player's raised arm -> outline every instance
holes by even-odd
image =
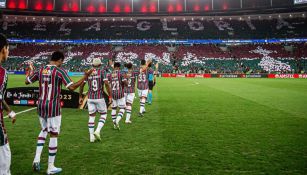
[[[128,86],[128,83],[127,78],[128,78],[126,73],[123,73],[121,77],[122,77],[122,81],[124,85],[124,86]]]
[[[83,103],[83,99],[82,96],[85,84],[85,80],[80,86],[79,91],[79,104],[82,104]]]
[[[72,91],[73,91],[82,85],[86,79],[90,76],[93,71],[93,69],[89,69],[91,70],[85,71],[84,75],[78,82],[74,83],[68,84],[67,88]]]
[[[26,85],[31,84],[37,81],[38,81],[39,75],[39,71],[35,71],[34,73],[26,77],[25,83]]]
[[[108,79],[104,79],[104,83],[109,96],[109,104],[112,104],[112,93],[110,85]]]
[[[159,63],[157,62],[155,66],[154,77],[154,86],[156,83],[156,77],[158,73]]]
[[[141,60],[141,65],[140,72],[142,72],[146,70],[148,67],[150,63],[151,65],[151,62],[153,61],[149,60],[146,62],[145,60]]]

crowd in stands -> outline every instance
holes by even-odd
[[[24,71],[28,63],[32,62],[37,66],[48,63],[47,62],[53,50],[63,50],[66,56],[64,68],[70,71],[82,71],[90,66],[93,58],[102,58],[104,63],[107,63],[109,59],[122,62],[131,62],[135,65],[138,65],[141,59],[151,59],[155,62],[160,62],[159,73],[269,73],[275,72],[282,73],[307,72],[307,45],[304,43],[293,43],[289,44],[279,43],[275,44],[254,44],[232,45],[217,45],[213,44],[203,45],[126,45],[122,46],[85,44],[81,45],[57,44],[12,44],[10,48],[10,58],[4,66],[9,70],[14,71]]]
[[[197,19],[193,20],[189,19],[185,20],[180,19],[169,21],[156,19],[132,20],[116,21],[110,20],[87,21],[83,18],[79,21],[62,20],[58,21],[53,21],[34,20],[30,18],[25,21],[4,18],[4,21],[0,21],[0,33],[6,34],[9,38],[48,39],[89,39],[93,40],[98,39],[179,39],[255,39],[278,38],[286,38],[307,37],[306,29],[307,27],[307,19],[302,17],[303,18],[294,18],[260,19],[223,19],[203,20]]]

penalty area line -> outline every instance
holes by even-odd
[[[37,108],[38,107],[34,107],[23,111],[17,112],[16,115],[18,115],[26,112],[31,111]],[[8,118],[8,115],[4,116],[6,117],[2,117],[4,118]]]

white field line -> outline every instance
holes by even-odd
[[[38,107],[34,107],[23,111],[17,112],[16,115],[21,114],[26,112],[31,111],[37,108]],[[4,118],[8,118],[8,115],[4,117]]]
[[[191,85],[199,85],[201,83],[197,82],[195,82]]]

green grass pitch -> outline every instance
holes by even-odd
[[[307,174],[307,80],[297,79],[187,79],[183,78],[171,79],[159,78],[153,94],[154,104],[146,107],[147,112],[144,118],[138,118],[139,100],[135,100],[132,117],[133,125],[125,125],[122,120],[120,132],[113,130],[112,122],[109,114],[105,126],[102,130],[102,142],[94,143],[89,143],[88,129],[87,125],[88,117],[86,110],[72,109],[62,109],[62,125],[55,165],[63,168],[63,174],[78,174],[87,175],[108,174],[112,175],[121,174],[183,174],[287,174],[291,175],[300,174]],[[16,124],[12,126],[9,120],[5,118],[12,154],[11,174],[33,174],[31,167],[35,152],[39,126],[36,110],[18,115]],[[24,86],[24,76],[16,76],[10,75],[8,87]],[[42,170],[40,174],[45,174],[47,166],[48,153],[47,142],[42,155]],[[28,109],[27,107],[12,107],[16,112]]]

